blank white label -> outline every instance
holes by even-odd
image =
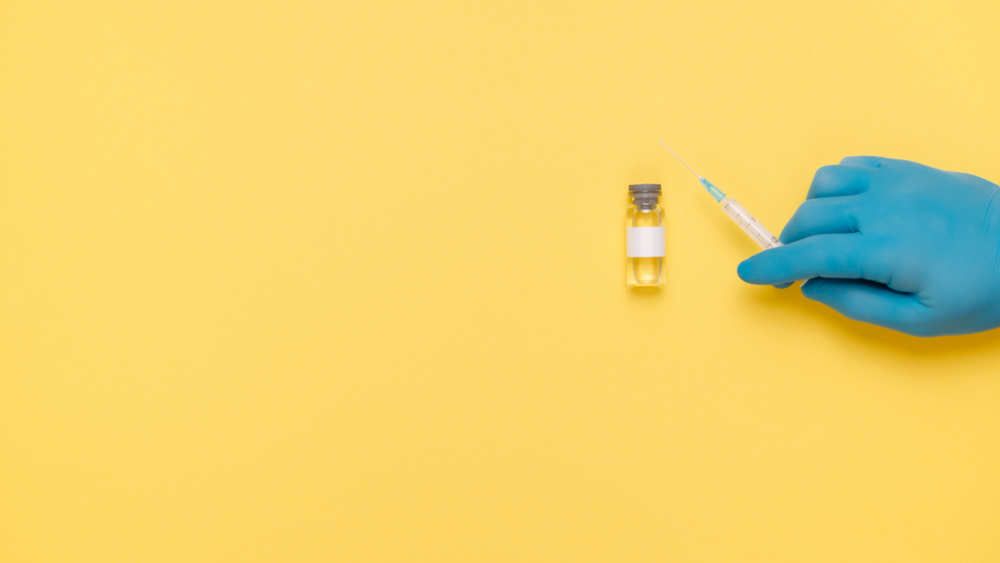
[[[665,257],[665,227],[626,227],[627,257]]]

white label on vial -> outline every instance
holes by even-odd
[[[627,257],[665,257],[665,227],[660,227],[627,227],[626,230]]]

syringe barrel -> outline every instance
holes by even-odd
[[[771,232],[758,221],[740,204],[733,198],[727,197],[721,201],[721,209],[749,236],[764,250],[784,245]]]

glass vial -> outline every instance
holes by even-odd
[[[665,282],[664,264],[665,260],[665,240],[664,211],[658,204],[661,188],[660,184],[637,184],[629,186],[629,194],[633,203],[627,210],[626,219],[626,262],[627,266],[626,279],[628,286],[663,286]]]

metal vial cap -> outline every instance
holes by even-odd
[[[657,192],[661,192],[661,184],[634,184],[629,186],[629,190],[630,194],[642,193]]]

